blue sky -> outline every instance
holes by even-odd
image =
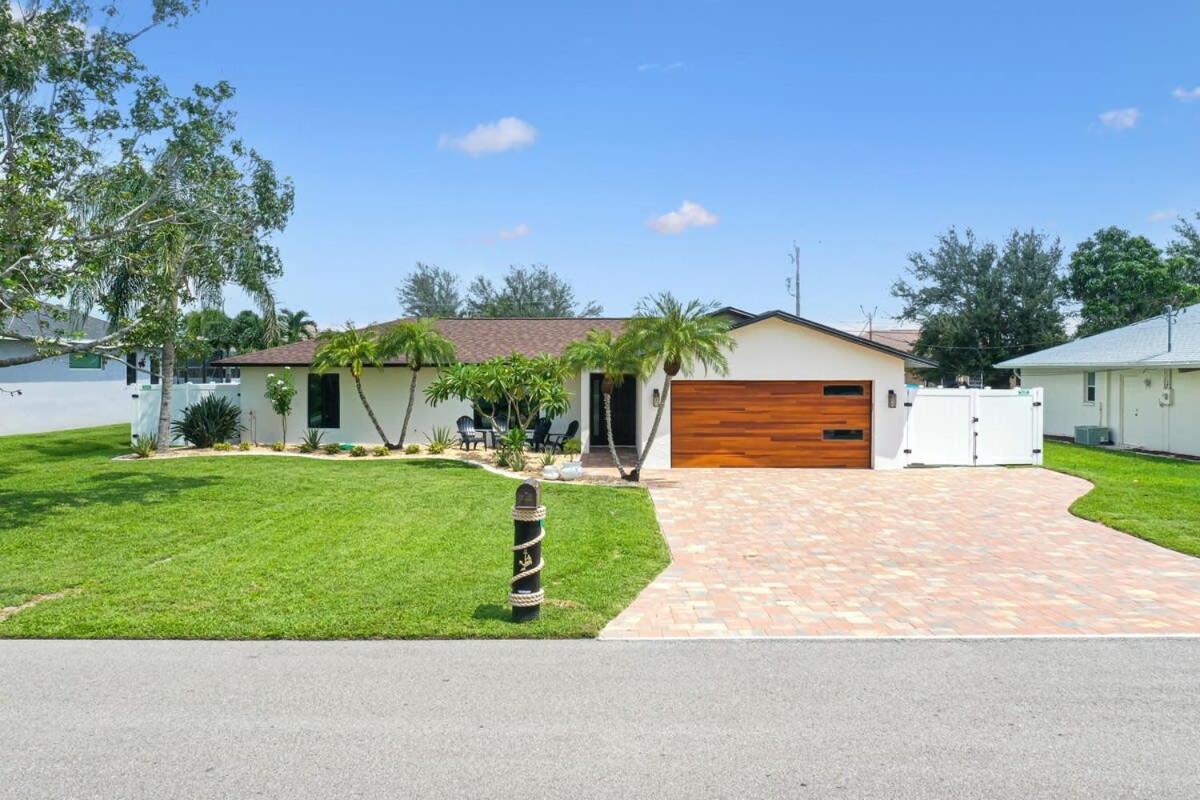
[[[1199,69],[1200,4],[1190,3],[927,3],[829,4],[709,2],[655,3],[428,3],[211,0],[199,15],[147,39],[141,54],[178,91],[197,81],[230,80],[236,87],[240,134],[296,183],[296,214],[280,241],[287,270],[277,289],[284,305],[307,308],[321,323],[391,319],[400,314],[393,289],[418,259],[463,273],[501,276],[509,263],[545,262],[612,314],[627,314],[639,296],[664,289],[756,310],[792,305],[784,287],[792,239],[801,245],[803,314],[828,323],[854,324],[860,307],[897,310],[888,290],[913,250],[926,248],[951,224],[997,238],[1013,227],[1035,227],[1061,237],[1067,248],[1102,226],[1118,224],[1164,243],[1171,235],[1170,216],[1200,208],[1200,90]],[[699,207],[653,226],[649,223],[688,201]]]

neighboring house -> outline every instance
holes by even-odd
[[[917,340],[920,334],[920,328],[912,329],[872,329],[859,334],[871,341],[885,345],[907,354],[913,354]],[[926,381],[915,368],[906,369],[906,382],[912,385],[925,385]]]
[[[1179,311],[1171,326],[1164,315],[996,364],[997,368],[1018,369],[1022,387],[1041,387],[1045,390],[1044,425],[1046,435],[1073,436],[1075,426],[1091,425],[1110,428],[1113,443],[1150,450],[1200,456],[1200,304]]]
[[[905,367],[934,364],[883,344],[779,311],[756,315],[729,307],[716,312],[730,319],[737,348],[728,355],[730,375],[682,375],[675,380],[647,466],[829,466],[895,468],[903,466]],[[326,440],[370,443],[378,440],[345,369],[318,375],[309,371],[318,342],[305,341],[228,358],[217,364],[241,368],[243,421],[257,441],[279,440],[280,422],[264,396],[267,376],[289,365],[299,391],[287,429],[294,442],[310,427],[325,430]],[[592,329],[621,330],[627,319],[610,318],[498,319],[439,319],[436,327],[455,344],[459,361],[478,362],[512,353],[557,355]],[[618,445],[643,447],[653,422],[663,375],[660,371],[646,379],[629,379],[618,388],[613,397],[613,432]],[[601,375],[584,371],[566,380],[572,406],[553,423],[552,432],[563,432],[572,420],[580,423],[579,437],[585,451],[606,446],[600,390]],[[410,371],[397,359],[382,370],[368,369],[363,379],[365,392],[389,437],[397,438],[408,397]],[[422,442],[434,426],[453,426],[459,416],[473,414],[468,403],[450,402],[431,408],[422,393],[436,375],[435,368],[422,369],[408,441]]]
[[[149,373],[94,353],[77,353],[52,357],[26,364],[0,368],[0,435],[41,432],[125,422],[130,419],[130,384],[149,379]],[[76,319],[64,318],[61,309],[51,309],[10,318],[0,331],[0,359],[34,353],[35,347],[31,343],[13,338],[13,334],[50,338],[61,337],[76,343],[93,341],[107,333],[107,322],[91,317]],[[147,364],[144,355],[133,353],[124,358],[131,363]]]

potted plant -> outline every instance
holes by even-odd
[[[567,459],[559,471],[560,477],[564,480],[574,480],[583,476],[583,467],[581,462],[577,458],[581,452],[581,444],[579,439],[570,439],[563,443],[562,450]]]

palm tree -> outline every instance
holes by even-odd
[[[284,342],[291,343],[315,338],[317,331],[316,324],[307,311],[303,309],[292,311],[285,307],[280,309],[278,316],[278,326]]]
[[[735,342],[729,332],[729,324],[725,319],[712,315],[718,304],[693,300],[684,305],[668,292],[642,299],[628,325],[628,335],[635,350],[645,356],[648,367],[656,367],[661,364],[665,377],[656,414],[645,445],[629,478],[636,482],[639,478],[641,469],[650,451],[668,401],[672,379],[682,371],[691,375],[698,366],[724,376],[729,371],[725,352],[734,348]]]
[[[402,354],[412,373],[408,402],[397,446],[403,447],[414,404],[418,374],[423,366],[449,363],[454,360],[455,351],[453,343],[441,334],[430,319],[417,319],[392,326],[380,339],[380,356],[385,360]]]
[[[334,368],[347,368],[353,378],[359,398],[384,445],[391,449],[395,448],[389,441],[365,395],[362,385],[362,375],[367,364],[382,369],[384,359],[380,351],[379,339],[372,329],[355,329],[352,322],[347,322],[345,331],[326,331],[318,337],[320,344],[313,359],[313,369],[320,375]]]
[[[645,373],[643,361],[635,350],[632,339],[629,335],[615,336],[611,330],[591,330],[584,339],[572,343],[565,349],[564,358],[573,368],[584,370],[600,370],[604,376],[601,385],[603,400],[607,440],[611,456],[622,478],[629,477],[621,462],[615,445],[612,422],[612,395],[615,388],[620,385],[629,374],[641,375]]]

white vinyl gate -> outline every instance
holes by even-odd
[[[161,401],[161,391],[159,385],[142,384],[134,387],[132,394],[131,440],[135,445],[140,437],[156,435]],[[213,394],[226,397],[240,408],[241,388],[240,383],[207,383],[203,384],[181,383],[173,385],[172,400],[172,421],[180,419],[185,409],[205,397]],[[176,436],[171,444],[184,444]]]
[[[904,453],[908,465],[953,465],[974,466],[1042,463],[1043,419],[1042,388],[1003,390],[910,388],[907,396]]]

